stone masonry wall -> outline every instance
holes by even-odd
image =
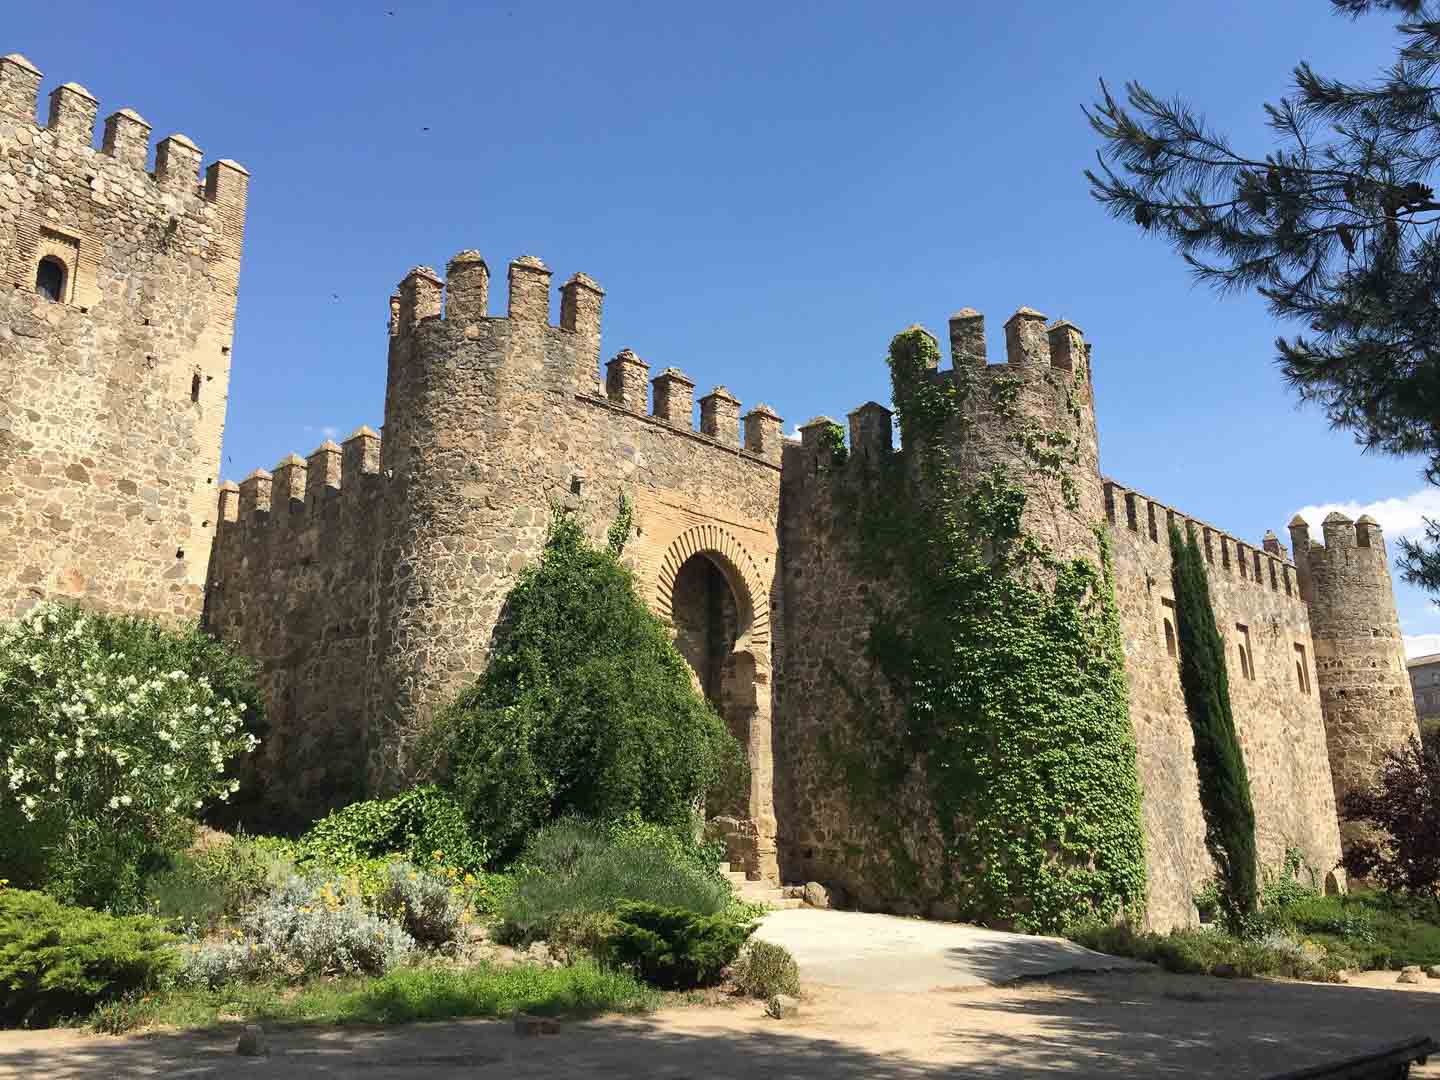
[[[241,485],[222,484],[206,614],[207,629],[235,645],[257,664],[265,696],[268,731],[248,764],[246,793],[257,780],[265,797],[244,810],[247,829],[281,827],[309,820],[365,794],[367,674],[374,664],[374,583],[383,511],[379,437],[362,427],[341,447],[327,441],[304,461],[287,459],[271,473],[259,469]]]
[[[1023,309],[1007,323],[1007,363],[985,366],[983,322],[969,309],[950,320],[953,371],[977,367],[984,379],[1021,379],[1017,415],[1009,421],[987,412],[989,395],[976,393],[978,413],[951,435],[966,476],[999,461],[1030,490],[1026,527],[1060,551],[1097,556],[1090,525],[1109,519],[1147,840],[1148,920],[1157,929],[1195,923],[1194,891],[1213,873],[1204,838],[1190,728],[1164,620],[1174,621],[1168,541],[1169,508],[1100,478],[1086,348],[1069,323],[1046,329],[1039,314]],[[782,552],[786,642],[781,674],[779,795],[782,868],[788,880],[813,878],[841,885],[864,906],[910,913],[947,914],[940,895],[937,832],[918,767],[901,782],[892,812],[879,817],[847,790],[855,779],[837,774],[831,749],[851,737],[858,707],[899,718],[865,655],[870,600],[888,587],[856,573],[853,558],[855,539],[838,498],[871,447],[889,447],[888,414],[871,404],[851,415],[851,462],[830,466],[819,442],[824,419],[802,427],[803,446],[787,448],[782,501]],[[1253,788],[1261,866],[1274,869],[1293,846],[1324,876],[1339,860],[1339,843],[1307,610],[1294,571],[1272,536],[1261,551],[1201,523],[1192,523],[1210,560],[1213,601],[1230,656],[1232,701]],[[1050,481],[1027,476],[1025,463],[1005,441],[1002,424],[1033,421],[1070,431],[1079,444],[1078,509],[1067,508]],[[857,704],[841,685],[836,670],[865,695]],[[1244,627],[1247,658],[1240,671],[1238,627]],[[914,863],[895,862],[894,849],[909,849]]]
[[[1214,872],[1205,844],[1192,735],[1179,678],[1173,591],[1168,531],[1172,519],[1181,531],[1193,530],[1206,558],[1212,602],[1225,646],[1232,708],[1249,776],[1257,824],[1257,850],[1261,869],[1278,870],[1288,848],[1297,848],[1322,878],[1334,868],[1341,854],[1307,608],[1300,594],[1294,568],[1276,542],[1270,551],[1257,548],[1109,480],[1104,490],[1125,648],[1131,719],[1136,732],[1147,844],[1150,920],[1157,926],[1188,925],[1197,919],[1192,895]]]
[[[40,72],[21,56],[0,57],[0,585],[0,617],[14,615],[46,597],[68,597],[103,607],[178,621],[199,617],[212,534],[248,176],[233,162],[216,162],[199,183],[200,150],[181,134],[158,143],[154,172],[146,172],[150,127],[139,115],[124,109],[105,120],[103,149],[93,149],[98,102],[82,87],[71,82],[51,92],[48,124],[35,123]],[[63,267],[58,303],[37,294],[37,271],[43,259]]]
[[[330,522],[282,531],[273,520],[225,527],[213,577],[209,624],[247,653],[264,657],[265,689],[278,721],[314,753],[275,752],[271,786],[309,785],[303,770],[331,743],[357,748],[336,762],[311,803],[333,802],[346,791],[388,791],[410,774],[415,740],[434,712],[483,671],[509,589],[540,550],[553,510],[574,511],[596,541],[602,542],[625,494],[635,507],[635,529],[625,552],[643,593],[667,619],[674,581],[686,559],[701,553],[718,567],[735,593],[737,644],[755,670],[756,702],[746,703],[745,734],[761,764],[751,795],[758,831],[769,835],[773,863],[774,814],[769,802],[771,623],[777,548],[779,417],[753,410],[743,442],[737,423],[716,425],[713,436],[696,431],[691,411],[645,414],[645,364],[629,352],[608,396],[598,393],[599,288],[579,274],[562,289],[561,326],[549,323],[549,270],[530,257],[511,264],[509,317],[487,316],[488,271],[474,253],[463,252],[450,264],[448,296],[440,277],[422,267],[407,276],[394,303],[382,465],[363,504]],[[347,505],[350,472],[347,466],[336,503]],[[674,399],[657,393],[657,410]]]
[[[1322,524],[1324,545],[1311,541],[1307,523],[1297,517],[1290,525],[1301,589],[1310,609],[1319,698],[1323,707],[1336,803],[1342,802],[1347,792],[1372,784],[1388,751],[1398,748],[1419,732],[1416,709],[1406,670],[1404,646],[1390,579],[1384,538],[1377,523],[1367,516],[1354,523],[1340,513],[1331,513]],[[1345,823],[1340,832],[1343,841],[1362,835],[1361,826]]]

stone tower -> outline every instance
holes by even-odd
[[[1367,515],[1355,522],[1335,511],[1323,521],[1324,545],[1310,541],[1308,524],[1297,515],[1289,524],[1300,591],[1309,608],[1315,654],[1314,659],[1337,807],[1350,790],[1371,784],[1386,753],[1419,732],[1405,661],[1403,642],[1389,574],[1384,539],[1379,525]],[[1356,836],[1356,827],[1341,821],[1342,842]]]
[[[562,288],[560,326],[549,323],[551,271],[537,258],[523,255],[508,267],[508,317],[488,315],[489,268],[477,252],[466,250],[451,259],[444,281],[428,267],[415,267],[404,277],[392,304],[383,450],[387,535],[375,569],[379,667],[374,684],[369,769],[372,786],[384,791],[406,772],[412,733],[426,724],[435,707],[481,673],[505,594],[546,533],[550,513],[520,496],[573,485],[574,467],[562,456],[534,453],[541,427],[560,433],[552,418],[578,395],[598,391],[600,317],[603,292],[587,275],[575,274]]]
[[[121,109],[105,119],[101,149],[94,148],[98,100],[76,82],[52,90],[46,124],[35,120],[41,73],[21,55],[0,56],[0,408],[0,618],[21,612],[45,597],[68,597],[101,607],[172,620],[199,617],[213,532],[248,178],[246,170],[230,160],[213,163],[200,181],[201,150],[183,134],[160,140],[148,171],[150,125],[133,110]]]

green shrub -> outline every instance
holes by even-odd
[[[224,920],[237,918],[289,877],[294,868],[290,860],[275,850],[245,837],[237,837],[216,842],[171,856],[169,866],[148,878],[144,889],[151,912],[197,935],[212,931]]]
[[[615,916],[607,912],[564,912],[554,917],[547,930],[546,941],[552,956],[566,964],[574,964],[587,956],[604,963],[611,959],[611,942],[618,926]]]
[[[376,906],[400,925],[423,948],[437,949],[455,944],[463,934],[468,918],[463,885],[449,877],[435,874],[405,861],[397,861],[387,865],[385,884],[377,897]]]
[[[0,626],[0,839],[0,861],[14,884],[42,888],[64,901],[121,911],[140,909],[143,877],[163,866],[169,854],[189,843],[190,819],[209,804],[227,802],[239,787],[226,771],[257,744],[259,697],[248,665],[197,630],[177,633],[139,619],[83,611],[77,607],[46,603],[23,618]]]
[[[1233,925],[1255,912],[1257,903],[1257,860],[1255,840],[1255,820],[1248,774],[1233,720],[1224,643],[1218,630],[1211,601],[1205,563],[1193,531],[1186,541],[1173,523],[1169,530],[1182,689],[1194,739],[1193,753],[1198,775],[1200,800],[1206,827],[1206,845],[1220,872],[1221,905]]]
[[[40,1026],[65,1016],[91,1011],[96,1005],[126,993],[156,987],[180,965],[175,939],[151,918],[143,916],[117,917],[82,908],[68,907],[41,893],[0,887],[0,1024]]]
[[[609,820],[634,811],[641,819],[683,828],[689,824],[696,804],[733,758],[744,756],[723,722],[692,687],[689,670],[661,624],[636,591],[633,575],[618,561],[614,537],[611,551],[593,548],[572,517],[556,516],[539,562],[525,570],[507,600],[507,620],[486,673],[435,724],[432,748],[477,830],[492,841],[501,857],[514,856],[533,832],[548,821],[571,814]]]
[[[309,829],[295,847],[301,864],[341,867],[366,858],[399,855],[418,865],[429,865],[439,851],[445,864],[466,872],[480,871],[491,855],[482,836],[473,835],[464,809],[451,794],[431,784],[411,789],[392,798],[361,801],[333,812]]]
[[[704,872],[667,842],[653,843],[636,833],[617,841],[602,825],[568,817],[544,827],[527,846],[513,876],[512,888],[500,909],[507,926],[519,937],[544,937],[555,917],[567,912],[613,912],[627,901],[638,901],[710,915],[725,910],[734,892],[714,870]]]
[[[311,977],[385,973],[412,956],[417,944],[403,928],[369,909],[353,882],[293,877],[245,916],[233,940],[195,944],[183,951],[184,964],[177,977],[182,984],[215,988],[234,980],[274,977],[295,981]]]
[[[686,989],[713,984],[733,961],[755,928],[754,924],[738,922],[725,915],[702,915],[682,909],[669,909],[646,903],[626,903],[616,911],[617,926],[611,941],[611,953],[615,961],[632,969],[642,979],[664,989]]]
[[[1139,959],[1181,974],[1216,974],[1228,967],[1229,973],[1243,977],[1274,976],[1317,981],[1338,981],[1338,971],[1348,966],[1345,956],[1337,954],[1314,942],[1303,941],[1281,931],[1271,931],[1257,938],[1241,938],[1216,928],[1174,930],[1164,935],[1151,932],[1140,932],[1127,925],[1090,922],[1071,927],[1066,934],[1077,943],[1100,952]]]
[[[732,978],[738,990],[747,996],[767,1000],[779,994],[797,995],[800,991],[799,968],[792,954],[783,946],[760,940],[750,940],[733,967]]]

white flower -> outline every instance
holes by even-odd
[[[118,797],[120,805],[128,807],[132,802],[132,798],[129,794]]]
[[[112,796],[108,802],[107,806],[111,811],[117,810],[120,804],[118,798]]]

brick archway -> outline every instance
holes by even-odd
[[[690,527],[671,542],[659,566],[655,606],[659,616],[676,631],[689,621],[677,609],[677,582],[686,566],[698,558],[709,563],[728,586],[734,602],[734,636],[720,670],[720,691],[711,700],[745,749],[750,768],[749,785],[735,811],[740,818],[720,817],[731,862],[742,865],[750,879],[778,880],[771,713],[770,608],[768,590],[752,556],[734,534],[720,525],[708,523]]]
[[[660,565],[657,584],[656,611],[668,623],[674,622],[674,595],[676,579],[682,568],[694,555],[703,554],[713,561],[727,579],[740,606],[740,640],[754,653],[758,662],[769,669],[770,617],[769,597],[753,558],[734,534],[719,524],[703,524],[686,530],[671,543]]]

